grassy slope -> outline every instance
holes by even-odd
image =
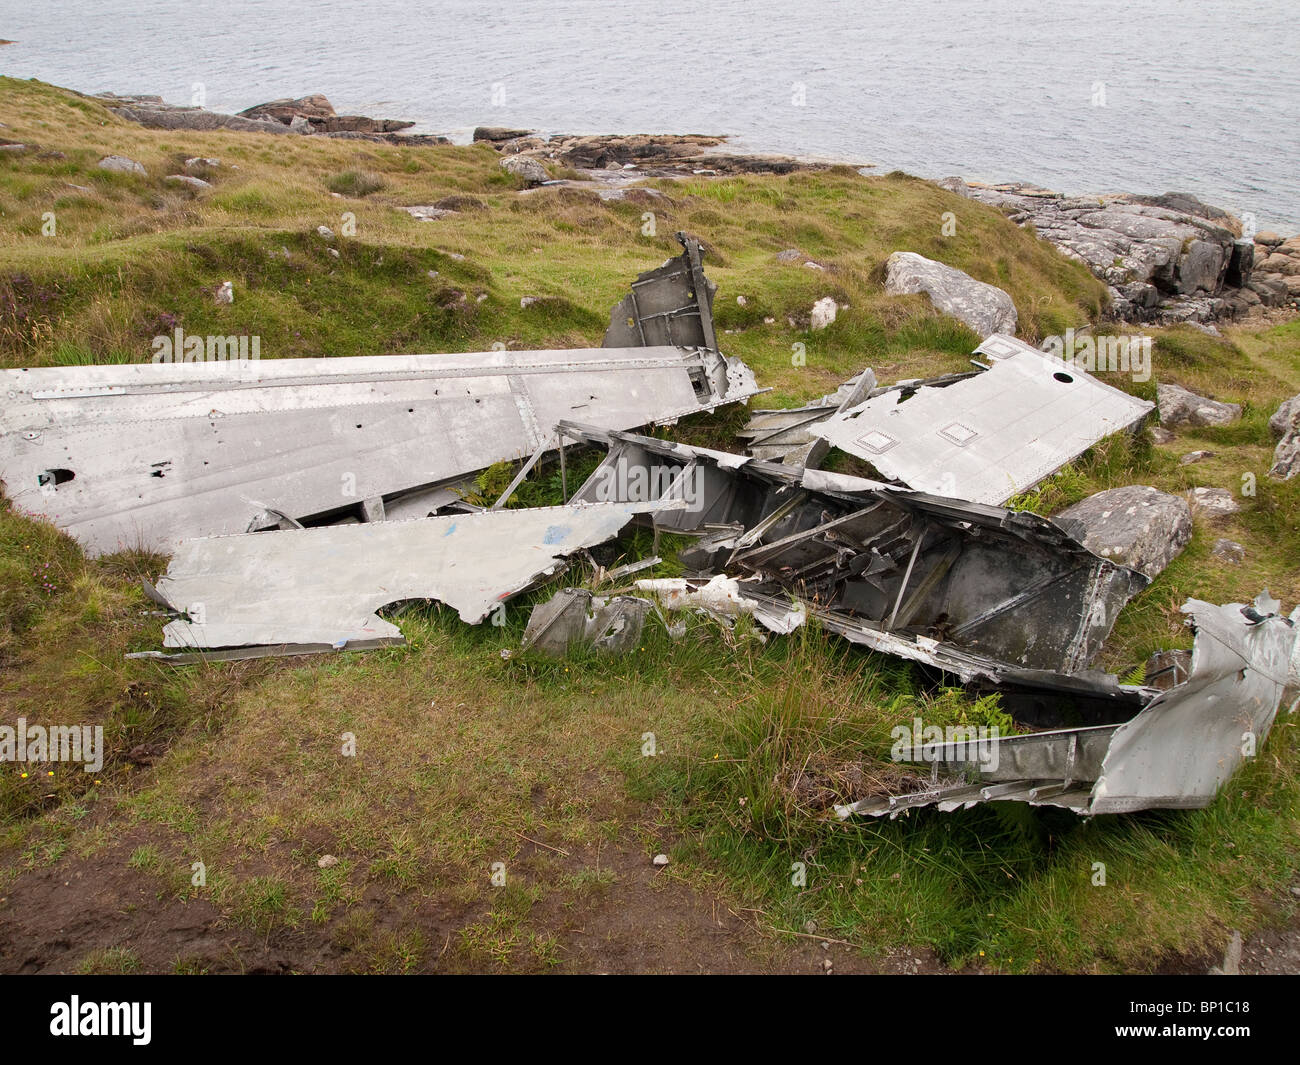
[[[762,643],[745,629],[673,643],[651,627],[644,650],[622,661],[501,659],[518,641],[527,609],[511,609],[505,627],[468,629],[435,608],[404,614],[407,648],[338,658],[166,670],[121,657],[159,642],[136,583],[162,560],[124,556],[90,562],[48,525],[8,512],[0,514],[0,719],[103,722],[114,755],[94,783],[77,769],[23,780],[16,766],[0,766],[0,896],[26,872],[118,857],[117,840],[146,837],[123,861],[171,900],[204,894],[234,928],[332,942],[344,968],[533,968],[565,963],[567,918],[609,886],[598,855],[613,843],[675,854],[671,874],[761,912],[764,927],[793,929],[807,920],[870,951],[927,944],[948,961],[1012,968],[1142,969],[1278,915],[1296,862],[1300,761],[1289,721],[1208,812],[1075,821],[991,808],[882,824],[829,825],[825,802],[897,720],[962,713],[964,700],[924,694],[907,668],[809,633]],[[818,395],[867,364],[885,380],[962,368],[976,336],[931,312],[920,297],[885,297],[878,266],[901,248],[940,258],[1011,292],[1030,340],[1096,318],[1104,290],[1092,277],[989,209],[905,176],[865,179],[851,171],[657,184],[668,198],[607,204],[583,188],[520,192],[486,147],[398,148],[358,142],[144,131],[61,89],[0,79],[3,134],[65,154],[0,159],[0,365],[145,360],[151,337],[179,322],[189,334],[258,333],[264,358],[594,344],[631,277],[677,251],[671,232],[684,227],[706,239],[725,349],[749,361],[778,404]],[[1111,484],[1240,487],[1245,472],[1259,479],[1241,514],[1214,529],[1199,521],[1192,545],[1121,618],[1104,665],[1127,672],[1156,647],[1185,641],[1176,607],[1186,596],[1248,600],[1265,584],[1289,605],[1300,598],[1300,485],[1268,482],[1268,414],[1300,387],[1300,324],[1214,340],[1184,329],[1156,335],[1155,374],[1248,406],[1239,426],[1187,432],[1167,448],[1118,440],[1100,448],[1024,502],[1046,513]],[[850,306],[829,329],[812,335],[789,324],[827,293]],[[194,155],[222,160],[199,195],[161,180]],[[393,207],[464,196],[460,215],[421,224]],[[418,915],[430,904],[452,915],[453,945],[439,952]],[[93,164],[108,152],[140,159],[149,178],[103,173]],[[1246,565],[1227,567],[1208,555],[1219,534],[1246,545]],[[354,172],[377,175],[382,187],[363,197],[330,195]],[[774,263],[773,253],[795,245],[827,271]],[[736,413],[691,429],[723,445]],[[512,871],[507,889],[489,887],[486,867],[499,859]],[[1217,453],[1209,462],[1180,468],[1177,456],[1199,447]],[[808,865],[808,889],[790,886],[793,861]],[[189,886],[194,860],[208,864],[207,888]],[[357,734],[357,758],[339,756],[341,733]],[[236,302],[217,306],[211,293],[230,279]],[[643,733],[655,732],[660,755],[641,758]],[[1106,863],[1108,887],[1089,886],[1094,862]],[[957,237],[941,237],[943,211],[956,213]],[[85,965],[131,967],[131,945],[122,957]],[[655,212],[657,237],[642,235],[644,211]],[[1155,384],[1113,383],[1152,398]],[[340,234],[330,246],[314,233],[322,223]],[[50,210],[58,232],[40,234]]]

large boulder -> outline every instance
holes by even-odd
[[[1185,548],[1192,535],[1191,510],[1186,500],[1149,486],[1134,485],[1107,490],[1092,496],[1062,511],[1052,520],[1095,553],[1154,578]]]
[[[98,160],[98,168],[108,171],[131,173],[141,176],[147,176],[146,168],[138,162],[127,157],[111,155]]]
[[[1297,417],[1300,417],[1300,393],[1285,401],[1269,419],[1269,427],[1273,435],[1281,437],[1287,434],[1288,430],[1294,428]]]
[[[1286,480],[1300,474],[1300,394],[1285,402],[1276,414],[1270,420],[1270,428],[1276,432],[1280,430],[1281,438],[1276,447],[1269,473],[1271,477]]]
[[[1157,385],[1157,404],[1161,424],[1166,427],[1185,425],[1202,427],[1224,425],[1237,421],[1241,415],[1241,405],[1217,401],[1201,396],[1177,385],[1161,383]]]
[[[511,174],[521,178],[530,185],[539,185],[551,179],[549,174],[539,161],[526,155],[514,155],[500,159],[500,167]]]
[[[892,294],[926,293],[936,309],[967,324],[982,338],[995,333],[1015,334],[1019,317],[1011,297],[1001,289],[974,279],[962,271],[911,252],[895,252],[887,259],[885,289]]]

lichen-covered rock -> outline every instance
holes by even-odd
[[[509,173],[521,178],[530,185],[539,185],[549,180],[549,175],[543,165],[535,159],[522,155],[513,155],[500,159],[500,166]]]
[[[962,271],[911,252],[894,252],[887,261],[885,289],[892,294],[926,293],[936,309],[967,324],[982,337],[997,333],[1015,334],[1018,320],[1017,312],[1011,297],[1001,289],[974,279]]]
[[[99,160],[98,167],[107,171],[133,173],[142,176],[147,176],[147,170],[142,164],[127,157],[115,155],[110,155]]]
[[[1295,428],[1296,420],[1300,415],[1300,393],[1285,401],[1269,419],[1269,427],[1273,435],[1280,437],[1286,435],[1289,430]]]
[[[1217,488],[1201,486],[1189,490],[1188,497],[1194,513],[1203,514],[1211,519],[1221,518],[1237,513],[1241,508],[1228,490]]]
[[[1102,491],[1068,508],[1052,519],[1056,524],[1079,539],[1090,551],[1154,578],[1187,546],[1192,532],[1191,510],[1186,500],[1149,486],[1133,485]]]
[[[1241,564],[1244,560],[1244,547],[1239,543],[1228,539],[1220,538],[1215,540],[1211,550],[1211,556],[1231,564]]]
[[[1197,427],[1226,425],[1238,420],[1241,415],[1241,405],[1217,401],[1201,396],[1177,385],[1160,383],[1157,387],[1157,403],[1161,424],[1167,428],[1185,424]]]

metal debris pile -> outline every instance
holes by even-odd
[[[995,799],[1061,806],[1086,814],[1206,805],[1300,689],[1299,611],[1288,619],[1266,593],[1249,606],[1190,601],[1182,608],[1196,634],[1190,660],[1162,661],[1142,686],[1091,670],[1120,610],[1149,583],[1144,574],[1098,555],[1052,520],[1002,507],[1108,436],[1137,428],[1153,407],[1014,337],[993,335],[976,349],[972,371],[880,387],[869,368],[820,401],[793,410],[757,410],[742,433],[749,456],[634,433],[760,394],[751,369],[719,352],[698,242],[679,233],[684,254],[639,277],[614,311],[601,349],[72,367],[3,371],[7,400],[0,418],[0,474],[14,503],[63,527],[93,555],[135,548],[171,553],[167,574],[147,593],[170,616],[158,658],[172,662],[360,650],[403,641],[399,627],[379,613],[402,602],[438,600],[475,625],[634,525],[654,533],[654,556],[598,575],[613,584],[654,566],[663,533],[691,539],[677,555],[684,577],[643,577],[610,593],[570,586],[532,609],[523,647],[560,656],[577,643],[612,655],[636,647],[650,618],[679,634],[678,610],[702,612],[727,624],[743,614],[771,633],[788,634],[815,617],[824,631],[1002,695],[1006,708],[1033,732],[974,739],[917,735],[900,760],[929,767],[930,781],[903,774],[895,791],[835,807],[838,816],[896,814],[922,804],[949,810]],[[564,497],[557,507],[505,508],[525,476],[555,453]],[[508,460],[527,460],[492,506],[465,499],[478,473]],[[871,464],[879,481],[817,469],[832,446]],[[572,448],[605,452],[582,483],[568,483]]]

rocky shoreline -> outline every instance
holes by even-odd
[[[1184,323],[1215,333],[1219,323],[1289,317],[1300,308],[1300,235],[1287,239],[1269,231],[1256,233],[1244,221],[1185,192],[1160,195],[1112,194],[1070,197],[1023,182],[991,185],[951,177],[935,182],[943,188],[1000,210],[1086,267],[1108,286],[1112,300],[1106,313],[1112,320],[1165,326]],[[501,155],[501,166],[531,186],[567,184],[593,189],[604,199],[622,199],[627,185],[644,179],[779,173],[827,169],[831,164],[781,155],[746,154],[727,150],[725,137],[704,135],[541,135],[531,130],[484,126],[474,129],[472,141],[487,143]],[[446,137],[404,133],[414,122],[340,115],[322,94],[262,103],[234,115],[165,103],[158,96],[119,96],[106,92],[96,98],[122,117],[150,128],[208,130],[217,129],[364,140],[410,146],[451,143]]]

